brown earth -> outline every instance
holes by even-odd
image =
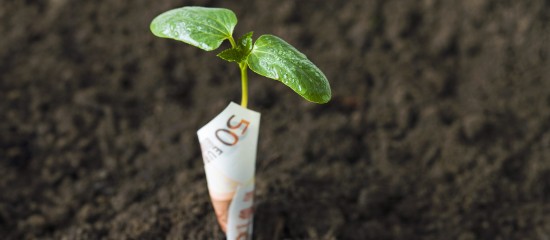
[[[223,239],[209,200],[196,132],[231,101],[239,102],[240,88],[238,68],[192,46],[152,36],[147,26],[155,15],[186,4],[234,9],[240,20],[235,35],[255,29],[255,38],[267,32],[278,35],[308,55],[326,74],[333,88],[333,100],[324,106],[306,102],[282,84],[251,74],[251,108],[263,114],[258,153],[254,235],[258,239],[550,239],[550,2],[546,0],[514,1],[510,0],[400,1],[394,0],[248,1],[105,1],[2,1],[0,16],[0,239]]]

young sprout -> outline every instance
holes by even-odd
[[[231,10],[220,8],[210,8],[193,6],[170,10],[159,15],[152,21],[150,28],[153,34],[159,37],[173,39],[184,42],[207,51],[211,51],[219,48],[223,41],[228,40],[231,44],[231,48],[222,51],[217,56],[227,61],[237,63],[241,72],[242,90],[241,106],[246,108],[248,103],[248,79],[247,74],[248,68],[260,75],[279,81],[286,85],[307,100],[317,103],[327,103],[331,97],[331,91],[328,80],[321,70],[317,67],[302,53],[279,37],[267,34],[260,36],[254,43],[252,39],[253,32],[246,33],[235,41],[232,35],[238,19]]]

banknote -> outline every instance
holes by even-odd
[[[260,113],[242,107],[232,101],[222,112],[197,132],[200,143],[209,192],[214,210],[221,228],[226,234],[227,239],[235,239],[242,240],[251,239],[253,222],[254,178],[260,119]]]

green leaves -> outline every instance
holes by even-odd
[[[217,49],[225,39],[232,38],[233,29],[237,23],[237,19],[235,15],[231,10],[219,8],[191,7],[183,7],[165,12],[155,18],[151,23],[150,28],[153,34],[159,37],[165,38],[169,38],[185,42],[192,45],[207,51]]]
[[[253,47],[252,38],[253,32],[249,32],[238,39],[238,40],[233,48],[227,49],[218,54],[217,56],[227,61],[240,63],[245,61]]]
[[[219,57],[230,62],[238,63],[241,71],[243,86],[243,99],[247,99],[246,91],[247,77],[247,67],[260,75],[280,81],[292,89],[307,100],[318,103],[326,103],[331,99],[331,92],[329,83],[326,77],[307,57],[285,41],[273,35],[261,35],[254,44],[251,32],[245,34],[235,42],[232,36],[237,20],[236,16],[231,10],[219,8],[191,7],[185,7],[165,12],[155,18],[151,23],[150,28],[154,35],[164,38],[169,38],[182,41],[207,51],[217,49],[227,38],[231,43],[232,47],[219,53]]]
[[[251,52],[247,59],[247,63],[251,70],[263,76],[280,81],[292,89],[307,100],[318,103],[325,103],[329,101],[331,97],[331,90],[327,78],[307,57],[285,41],[273,35],[262,35],[257,39]]]

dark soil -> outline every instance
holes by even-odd
[[[324,106],[308,103],[282,84],[250,74],[251,108],[263,114],[257,166],[254,239],[550,239],[550,2],[546,0],[514,1],[510,0],[400,1],[394,0],[248,1],[83,1],[53,0],[45,1],[2,1],[0,11],[0,239],[222,239],[208,195],[196,132],[231,101],[240,101],[240,84],[238,68],[192,46],[152,36],[148,24],[157,14],[183,4],[231,8],[240,19],[235,35],[255,29],[255,37],[267,33],[278,35],[308,55],[326,74],[333,88],[333,100]]]

